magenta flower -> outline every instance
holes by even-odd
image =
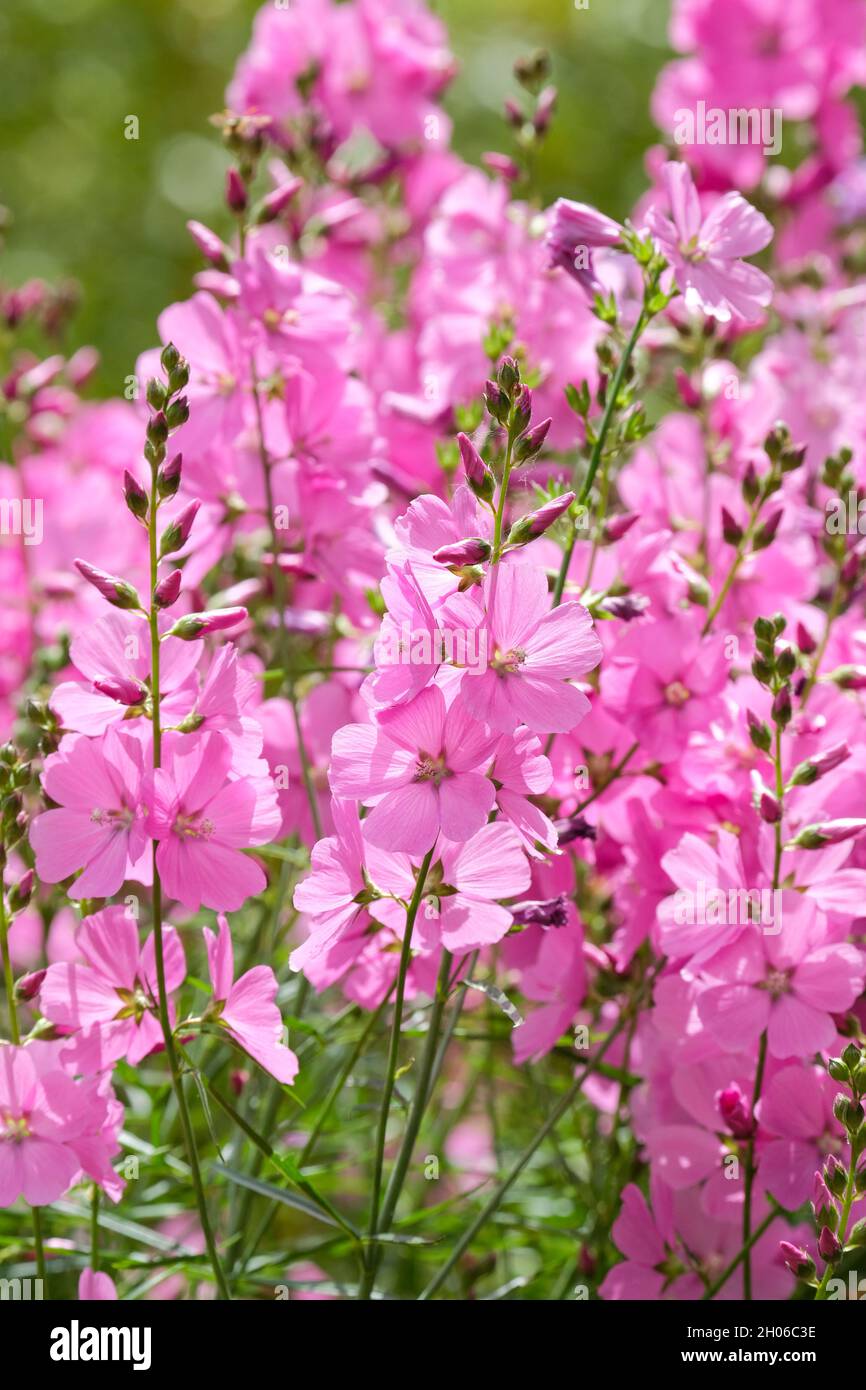
[[[117,1301],[119,1297],[116,1287],[111,1277],[106,1273],[92,1270],[88,1268],[82,1271],[79,1279],[78,1296],[78,1301]]]
[[[245,848],[270,842],[279,832],[281,820],[275,789],[263,762],[258,775],[231,776],[232,746],[221,732],[204,735],[171,735],[164,741],[163,766],[147,778],[143,796],[148,806],[146,832],[159,842],[157,863],[166,894],[194,912],[202,905],[217,910],[235,910],[266,886],[266,877],[260,865],[241,852]]]
[[[701,1020],[722,1051],[739,1051],[753,1048],[766,1028],[770,1055],[781,1059],[806,1057],[832,1046],[838,1033],[832,1015],[848,1010],[863,990],[866,959],[856,946],[842,942],[826,944],[822,922],[811,905],[802,900],[800,908],[786,906],[783,929],[778,935],[768,935],[757,929],[746,930],[703,966],[708,987],[700,993],[697,1003]]]
[[[63,1051],[63,1060],[84,1074],[96,1073],[125,1056],[132,1067],[164,1043],[156,1009],[157,989],[153,937],[140,947],[136,921],[123,906],[115,905],[83,920],[76,935],[76,944],[85,964],[61,962],[48,967],[40,992],[40,1006],[45,1017],[62,1028],[80,1030]],[[167,991],[178,989],[186,976],[186,963],[180,939],[172,927],[163,927],[163,937]]]
[[[709,215],[702,219],[699,199],[687,164],[674,161],[662,165],[662,177],[671,215],[667,217],[654,205],[647,215],[647,225],[670,264],[688,309],[699,309],[725,323],[735,315],[749,322],[757,319],[772,300],[773,283],[765,273],[741,259],[765,248],[773,237],[772,225],[738,193],[730,192],[719,198]]]
[[[273,970],[263,965],[256,965],[235,981],[231,933],[225,915],[218,916],[219,935],[203,928],[213,992],[213,998],[205,1017],[221,1026],[266,1070],[283,1084],[291,1084],[297,1075],[299,1064],[296,1055],[282,1043],[283,1023],[275,1001],[278,985]]]
[[[32,1205],[49,1205],[85,1174],[115,1195],[122,1188],[111,1167],[110,1157],[120,1149],[113,1128],[113,1096],[93,1080],[76,1082],[62,1068],[59,1043],[36,1042],[23,1047],[0,1046],[0,1207],[9,1206],[21,1196]]]
[[[132,613],[111,612],[75,634],[69,650],[72,662],[85,681],[62,681],[53,692],[50,703],[64,728],[95,736],[126,717],[128,706],[148,703],[150,696],[150,637],[146,617]],[[160,649],[160,679],[164,718],[169,720],[182,703],[174,697],[188,684],[201,657],[202,645],[165,638]]]
[[[47,883],[56,883],[83,869],[68,891],[71,898],[111,896],[128,877],[148,886],[153,875],[141,801],[144,762],[142,742],[133,734],[110,728],[97,740],[74,734],[64,738],[58,751],[47,758],[43,775],[43,790],[60,805],[37,816],[30,829],[30,840],[35,853],[38,876]]]
[[[551,610],[546,575],[533,565],[497,564],[483,584],[486,615],[481,630],[486,646],[486,667],[482,672],[468,671],[462,676],[461,693],[470,712],[499,732],[510,733],[523,722],[535,733],[570,732],[591,709],[587,697],[568,682],[594,669],[603,651],[586,608],[572,601]]]
[[[452,952],[471,950],[501,940],[511,926],[512,914],[500,901],[525,893],[531,881],[530,869],[518,836],[511,826],[499,822],[485,826],[463,845],[445,845],[440,862],[433,867],[425,888],[425,904],[416,927],[419,945],[428,952],[440,944]]]
[[[334,736],[330,777],[334,796],[358,798],[374,806],[364,823],[364,833],[370,843],[387,849],[422,855],[431,848],[440,832],[450,840],[465,841],[483,826],[494,801],[494,785],[479,769],[489,762],[496,740],[487,729],[472,718],[459,694],[448,709],[440,688],[430,686],[409,703],[381,712],[376,725],[347,725]]]

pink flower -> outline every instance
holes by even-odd
[[[235,981],[231,933],[225,915],[218,916],[219,933],[217,937],[207,927],[203,930],[213,991],[213,999],[207,1010],[207,1017],[226,1029],[259,1064],[283,1084],[292,1084],[298,1072],[298,1059],[290,1049],[282,1045],[283,1023],[275,1001],[278,985],[273,970],[263,965],[256,965]]]
[[[40,1042],[20,1047],[0,1046],[0,1207],[10,1206],[21,1195],[31,1205],[47,1205],[55,1201],[85,1173],[100,1185],[119,1190],[109,1159],[119,1148],[111,1122],[109,1098],[94,1081],[75,1082],[62,1067],[60,1059],[60,1044]]]
[[[549,930],[543,934],[534,964],[521,973],[521,990],[526,997],[540,1002],[541,1007],[532,1011],[519,1028],[512,1034],[514,1058],[517,1065],[529,1060],[537,1061],[554,1047],[573,1020],[586,992],[586,973],[583,951],[583,933],[578,925]]]
[[[241,852],[243,848],[268,843],[279,831],[281,820],[274,787],[262,762],[259,775],[231,776],[232,750],[229,740],[220,732],[203,735],[168,735],[163,746],[164,765],[148,777],[144,794],[148,807],[146,832],[159,842],[157,864],[166,894],[194,912],[202,905],[217,910],[235,910],[267,885],[262,867]]]
[[[494,801],[494,785],[478,768],[488,763],[496,740],[485,727],[472,718],[459,694],[448,709],[439,687],[431,685],[410,702],[379,713],[377,725],[347,725],[334,736],[330,777],[334,795],[376,802],[364,823],[364,834],[371,843],[387,849],[422,855],[431,848],[440,832],[449,840],[465,841],[483,826]]]
[[[50,702],[64,728],[97,736],[114,723],[124,721],[129,705],[148,705],[150,700],[150,636],[146,618],[141,615],[116,611],[108,614],[76,633],[69,648],[72,662],[86,682],[64,681],[53,692]],[[202,644],[165,639],[160,646],[160,681],[164,722],[169,721],[178,704],[177,695],[189,681],[201,657]],[[128,687],[133,697],[119,699]],[[111,686],[117,687],[112,693],[104,693]]]
[[[115,1284],[108,1274],[87,1268],[81,1272],[78,1288],[78,1301],[117,1301],[119,1296]]]
[[[833,1101],[840,1088],[822,1067],[807,1063],[784,1066],[767,1083],[760,1107],[762,1141],[760,1147],[760,1177],[769,1192],[788,1210],[795,1210],[809,1197],[815,1170],[824,1156],[832,1152],[841,1153],[843,1144],[839,1125],[833,1114]]]
[[[447,845],[438,864],[434,865],[426,883],[424,905],[416,924],[417,943],[425,950],[432,950],[438,944],[453,952],[464,951],[501,940],[511,926],[512,915],[499,901],[525,893],[531,880],[530,870],[518,836],[510,825],[498,822],[484,827],[463,845]]]
[[[511,733],[520,722],[536,733],[569,732],[587,715],[590,705],[585,695],[569,683],[570,679],[585,674],[597,665],[603,652],[586,608],[571,601],[551,610],[546,574],[535,566],[498,564],[484,582],[486,616],[481,630],[486,641],[486,669],[482,672],[466,671],[460,689],[470,713],[500,732]]]
[[[526,852],[536,858],[544,858],[543,850],[556,850],[557,832],[552,822],[531,798],[549,791],[553,777],[550,761],[543,753],[540,740],[522,727],[513,735],[504,735],[497,746],[491,776],[496,788],[496,802],[503,817],[513,825],[520,835]]]
[[[846,1011],[863,991],[866,962],[860,949],[847,943],[823,944],[822,924],[811,905],[802,900],[800,906],[786,904],[781,932],[773,936],[754,928],[748,930],[706,962],[704,970],[708,986],[697,999],[700,1018],[723,1051],[738,1051],[753,1047],[766,1028],[770,1054],[777,1058],[804,1057],[832,1047],[838,1033],[831,1015]]]
[[[157,989],[153,937],[140,947],[136,922],[124,906],[111,906],[83,920],[76,936],[76,945],[86,964],[60,962],[49,967],[40,990],[40,1006],[47,1019],[64,1028],[82,1031],[64,1047],[63,1060],[84,1074],[101,1070],[123,1057],[133,1066],[164,1043],[156,1009]],[[172,927],[163,927],[163,936],[167,991],[177,990],[185,978],[186,964],[180,939]]]
[[[721,695],[728,678],[730,666],[722,638],[701,637],[699,628],[692,619],[678,617],[656,621],[642,621],[631,626],[616,646],[613,664],[603,669],[602,687],[609,709],[621,715],[640,735],[642,750],[661,761],[676,757],[692,731],[703,730],[723,709]]]
[[[762,250],[773,237],[772,225],[738,193],[725,193],[702,221],[699,199],[687,164],[674,161],[662,165],[662,177],[672,216],[668,218],[654,205],[647,215],[647,224],[672,268],[688,309],[698,309],[726,323],[734,314],[748,321],[757,319],[772,300],[773,283],[765,273],[740,259]]]
[[[149,886],[152,872],[141,803],[144,753],[141,742],[132,734],[111,728],[98,740],[75,734],[63,738],[59,750],[46,759],[42,782],[45,793],[60,805],[35,818],[29,834],[41,880],[54,884],[83,868],[68,894],[73,898],[111,896],[129,877]]]

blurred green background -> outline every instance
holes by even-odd
[[[191,216],[228,231],[221,198],[226,154],[206,118],[222,108],[224,90],[237,56],[247,44],[257,0],[4,0],[0,10],[0,200],[15,218],[0,264],[0,281],[13,285],[30,276],[77,279],[84,299],[71,331],[69,347],[90,341],[103,353],[96,392],[116,395],[140,350],[155,340],[155,319],[163,305],[190,293],[190,275],[202,265],[183,227]],[[561,103],[537,170],[545,201],[561,193],[596,203],[615,216],[624,216],[644,186],[642,153],[655,136],[647,108],[656,73],[666,58],[667,0],[589,0],[588,9],[575,9],[574,0],[439,0],[461,70],[445,102],[455,121],[455,148],[471,160],[487,149],[511,150],[510,135],[500,115],[503,98],[519,94],[510,69],[515,58],[540,45],[551,50]],[[139,139],[124,138],[128,116],[138,117]]]

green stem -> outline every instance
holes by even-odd
[[[711,1300],[724,1286],[772,1223],[780,1214],[777,1208],[773,1208],[748,1238],[748,1244],[741,1247],[737,1254],[716,1281],[707,1287],[702,1296],[702,1301]]]
[[[90,1254],[90,1267],[94,1272],[98,1271],[99,1261],[99,1212],[100,1190],[98,1186],[94,1184],[91,1195],[90,1234],[91,1249]]]
[[[2,882],[0,882],[0,951],[2,951],[4,979],[11,1039],[12,1043],[16,1046],[20,1044],[20,1032],[14,988],[14,980],[8,936],[9,925]]]
[[[717,596],[709,611],[701,635],[706,637],[719,613],[750,548],[756,524],[764,500],[761,496],[751,508],[748,524],[736,547],[735,555]]]
[[[491,557],[491,565],[496,564],[500,560],[502,545],[502,532],[505,506],[512,467],[514,438],[512,429],[509,423],[505,457],[494,524],[493,550]]]
[[[841,576],[837,575],[836,581],[827,613],[823,632],[817,649],[815,653],[810,673],[802,691],[800,708],[804,708],[816,683],[829,641],[833,624],[840,610],[843,591]]]
[[[398,1203],[432,1088],[431,1084],[437,1051],[442,1018],[447,999],[447,986],[452,960],[451,954],[443,949],[434,1002],[429,1020],[425,1044],[408,1121],[399,1153],[390,1177],[382,1208],[379,1229],[388,1230]],[[381,1249],[375,1249],[369,1256],[374,1280],[381,1257]]]
[[[632,329],[608,392],[598,435],[594,444],[587,473],[577,500],[577,506],[584,506],[590,494],[602,458],[604,447],[621,389],[630,360],[640,336],[652,317],[643,307]],[[577,537],[576,519],[572,524],[569,540],[566,546],[554,589],[552,607],[557,607],[561,602]]]
[[[751,1301],[752,1295],[751,1272],[752,1226],[752,1205],[753,1185],[756,1169],[754,1158],[757,1124],[756,1109],[761,1096],[767,1051],[767,1034],[766,1029],[761,1035],[756,1073],[751,1108],[753,1131],[748,1141],[745,1162],[744,1199],[742,1232],[743,1274],[743,1296],[745,1301]]]
[[[385,1083],[381,1104],[377,1133],[368,1237],[373,1241],[379,1230],[379,1209],[387,1128],[398,1060],[406,979],[411,958],[411,941],[415,922],[422,898],[435,846],[428,851],[419,870],[412,898],[408,908],[397,978],[394,1012]],[[364,1271],[359,1290],[359,1298],[369,1299],[375,1275],[375,1264],[372,1243],[364,1261]]]
[[[339,1072],[331,1088],[298,1160],[298,1165],[301,1169],[311,1160],[312,1154],[336,1102],[367,1044],[392,995],[396,981],[376,1009],[371,1015]]]
[[[581,1068],[572,1084],[518,1158],[506,1177],[497,1187],[480,1212],[457,1243],[448,1259],[431,1280],[419,1297],[419,1301],[427,1301],[437,1292],[474,1239],[499,1207],[512,1186],[529,1163],[541,1145],[575,1101],[585,1080],[592,1074],[612,1044],[626,1026],[631,1014],[631,1009],[624,1009],[617,1022],[608,1034],[596,1055]]]
[[[157,979],[158,1011],[171,1078],[190,1168],[201,1227],[220,1298],[227,1301],[231,1297],[218,1255],[208,1214],[195,1136],[184,1091],[169,1013],[165,969],[163,929],[162,887],[157,862],[157,841],[152,842],[153,873],[152,901],[154,949]],[[148,521],[150,576],[150,604],[148,617],[151,643],[151,687],[153,742],[153,768],[158,769],[161,765],[160,639],[157,608],[153,597],[158,581],[157,522],[158,516],[157,463],[151,465],[151,491]]]
[[[46,1281],[46,1266],[43,1237],[41,1208],[37,1205],[31,1208],[37,1271],[38,1279]]]

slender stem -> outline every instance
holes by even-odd
[[[2,882],[0,882],[0,951],[2,951],[4,979],[11,1039],[16,1046],[20,1044],[20,1031],[14,989],[14,980],[8,936],[9,925]]]
[[[407,1124],[400,1150],[389,1180],[381,1212],[380,1229],[388,1229],[399,1201],[414,1148],[431,1093],[431,1083],[436,1057],[442,1018],[447,999],[447,986],[452,960],[451,954],[443,949],[434,1001],[429,1020],[425,1044]],[[369,1253],[374,1279],[381,1256],[381,1251],[377,1249]]]
[[[816,683],[829,641],[833,624],[840,611],[843,589],[841,575],[837,575],[830,604],[827,613],[823,632],[812,662],[811,670],[803,689],[801,696],[800,708],[804,708]]]
[[[599,430],[591,455],[588,470],[577,501],[578,506],[584,506],[589,496],[602,458],[605,443],[628,366],[636,345],[651,316],[643,308],[635,323],[622,355],[606,398],[605,406]],[[577,537],[577,524],[575,519],[572,523],[569,540],[563,554],[563,558],[554,588],[552,607],[557,607],[561,602]]]
[[[305,790],[316,840],[322,839],[323,831],[318,800],[313,782],[311,765],[305,744],[302,729],[298,701],[293,685],[290,685],[288,698],[293,712],[297,741],[298,753]]]
[[[702,637],[709,633],[724,603],[751,545],[758,516],[763,504],[763,497],[759,497],[750,509],[749,521],[736,547],[734,557],[717,596],[708,613],[702,632]]]
[[[43,1237],[41,1208],[37,1206],[31,1207],[34,1236],[34,1240],[38,1279],[46,1281],[46,1266]]]
[[[752,1297],[751,1268],[752,1225],[752,1207],[753,1185],[756,1168],[754,1159],[757,1122],[755,1113],[761,1095],[767,1052],[767,1034],[766,1029],[761,1035],[756,1073],[751,1108],[753,1131],[748,1141],[745,1162],[744,1198],[742,1231],[743,1275],[743,1296],[745,1301],[750,1301]]]
[[[434,851],[435,846],[428,851],[419,870],[412,898],[408,908],[398,971],[393,1020],[384,1090],[381,1103],[376,1142],[370,1216],[368,1234],[372,1242],[379,1230],[379,1209],[387,1128],[398,1060],[406,979],[411,958],[411,942],[414,926]],[[365,1267],[359,1290],[359,1298],[369,1299],[375,1275],[375,1264],[371,1247],[365,1258]]]
[[[702,1301],[710,1300],[722,1289],[739,1266],[748,1256],[751,1250],[773,1222],[780,1214],[778,1208],[773,1208],[749,1236],[748,1243],[743,1246],[716,1281],[707,1287],[702,1296]]]
[[[491,564],[496,564],[500,558],[502,545],[502,534],[504,511],[512,466],[514,437],[512,428],[509,424],[507,436],[506,450],[494,524],[494,534]]]
[[[90,1255],[90,1268],[95,1272],[99,1269],[99,1214],[100,1188],[94,1183],[91,1196],[90,1231],[91,1250]]]
[[[157,860],[157,841],[152,842],[153,877],[152,903],[154,951],[157,977],[158,1013],[190,1169],[201,1226],[220,1298],[227,1301],[231,1297],[218,1255],[208,1214],[194,1130],[188,1108],[169,1014],[164,955],[162,889]],[[148,617],[151,643],[151,689],[153,740],[153,768],[158,769],[161,763],[160,639],[157,608],[153,596],[158,580],[157,524],[158,516],[157,464],[151,466],[151,491],[148,521],[150,572],[150,605]]]
[[[308,1163],[335,1104],[385,1009],[394,989],[393,986],[370,1017],[335,1080],[298,1159],[298,1165],[301,1169]]]
[[[585,1080],[592,1074],[614,1041],[626,1026],[631,1014],[631,1009],[624,1009],[619,1018],[594,1057],[581,1068],[568,1091],[564,1095],[518,1158],[503,1181],[499,1184],[481,1211],[456,1244],[448,1259],[431,1280],[419,1297],[419,1301],[429,1300],[439,1289],[476,1236],[499,1207],[510,1189],[531,1160],[538,1149],[575,1101]]]

